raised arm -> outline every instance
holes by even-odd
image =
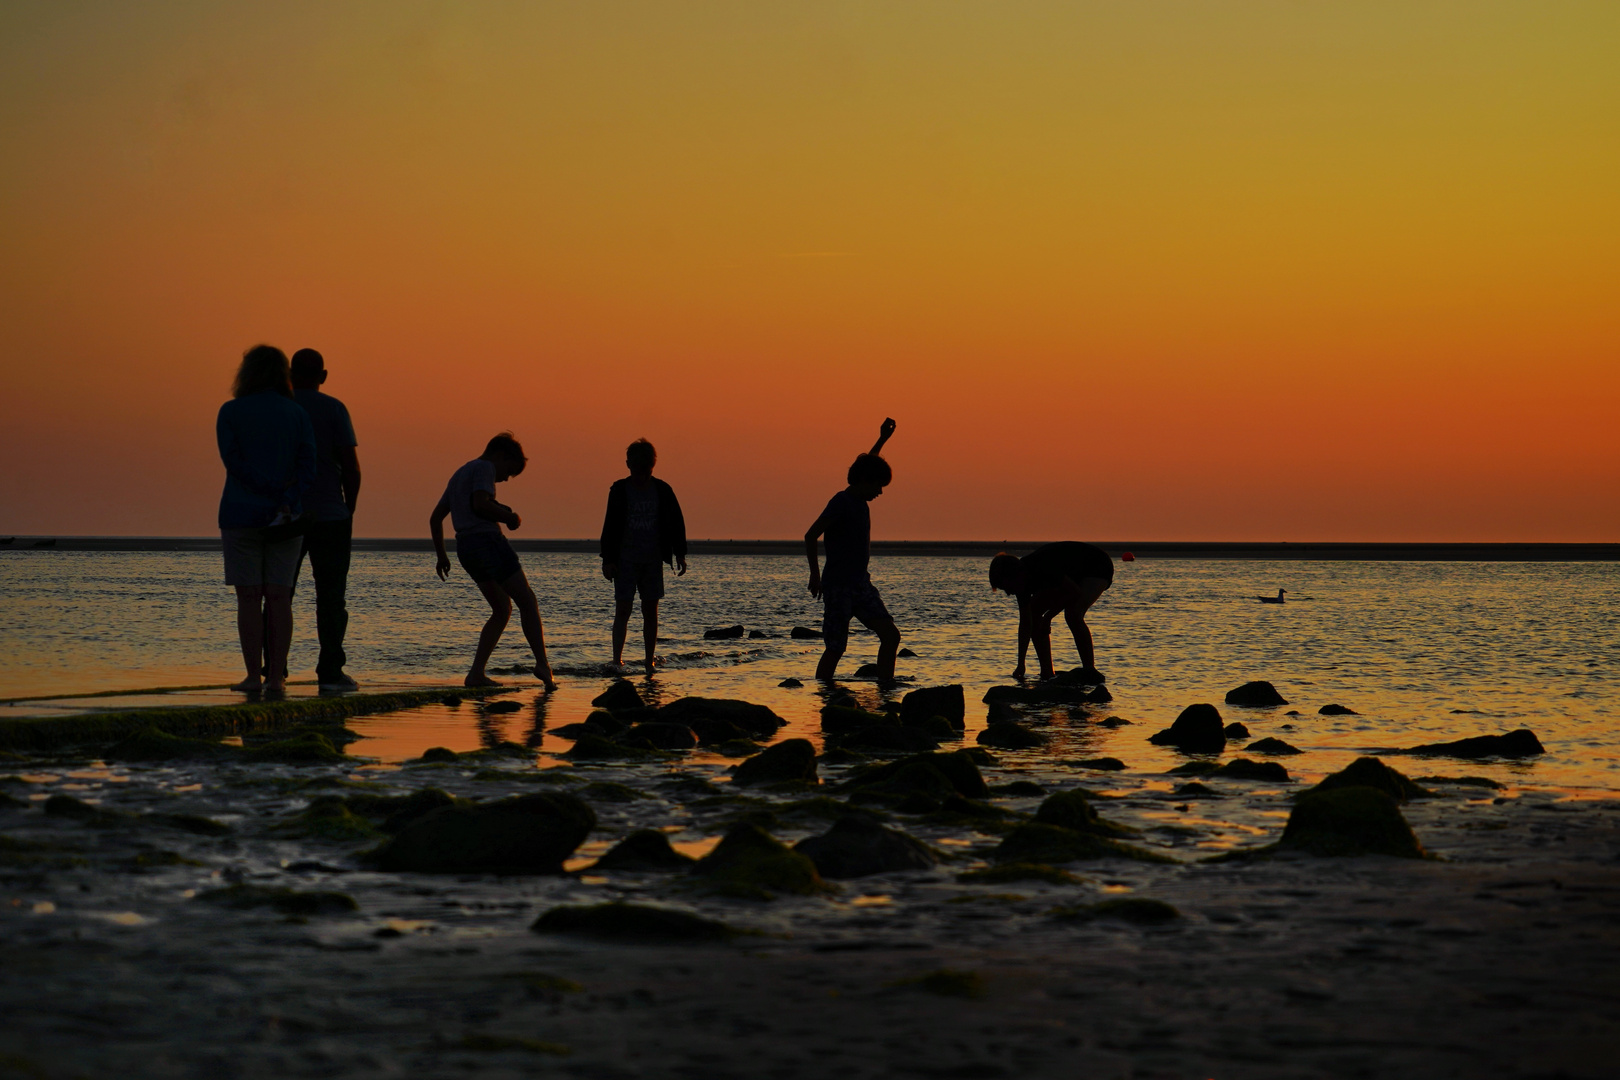
[[[447,580],[451,568],[445,544],[443,524],[445,517],[451,512],[447,492],[436,505],[430,517],[430,529],[437,557],[435,570],[441,580]]]
[[[879,455],[883,447],[896,430],[896,422],[891,418],[886,418],[880,426],[880,435],[870,451],[871,455]]]
[[[826,530],[825,513],[817,518],[805,535],[806,553],[809,566],[809,579],[808,588],[813,597],[820,598],[822,594],[817,542]]]

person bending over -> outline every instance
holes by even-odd
[[[613,666],[621,669],[632,608],[639,590],[643,616],[646,673],[650,675],[655,669],[659,601],[664,596],[663,565],[669,563],[677,567],[677,577],[687,573],[687,543],[683,513],[671,485],[651,475],[658,459],[655,446],[643,437],[628,445],[625,460],[631,476],[616,481],[610,489],[600,544],[603,576],[614,583],[615,611],[612,629]]]
[[[877,635],[880,645],[877,662],[879,680],[892,680],[901,635],[868,574],[871,524],[869,503],[880,495],[892,479],[892,469],[879,453],[896,428],[894,419],[885,419],[872,451],[859,455],[847,471],[847,488],[835,494],[805,535],[810,593],[824,602],[823,634],[826,647],[816,669],[816,678],[830,681],[847,646],[849,623],[852,616]],[[826,564],[824,572],[818,564],[817,540],[825,534]]]
[[[515,531],[521,526],[520,516],[494,498],[495,485],[523,472],[527,460],[521,446],[509,432],[492,437],[481,456],[460,467],[452,476],[446,490],[431,514],[430,527],[437,555],[436,574],[447,581],[451,567],[444,541],[443,520],[450,515],[455,529],[458,561],[482,592],[492,611],[480,634],[473,663],[463,683],[469,687],[500,685],[486,675],[485,667],[508,622],[514,601],[518,606],[522,628],[535,657],[534,673],[550,691],[557,688],[546,655],[542,623],[535,597],[516,554],[501,529],[501,523]]]
[[[1019,608],[1017,680],[1025,678],[1027,649],[1033,639],[1043,679],[1054,677],[1050,637],[1052,619],[1061,611],[1071,631],[1082,663],[1082,679],[1094,684],[1104,683],[1104,676],[1094,666],[1093,640],[1084,615],[1112,582],[1114,570],[1111,556],[1095,546],[1079,542],[1058,542],[1039,547],[1022,558],[1003,553],[992,559],[989,572],[991,587],[1015,595]]]

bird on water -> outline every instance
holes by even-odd
[[[1277,597],[1270,597],[1260,596],[1255,598],[1260,602],[1267,604],[1281,604],[1285,603],[1285,599],[1286,589],[1279,588]]]

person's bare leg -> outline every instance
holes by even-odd
[[[847,647],[847,623],[843,630],[838,632],[828,631],[824,623],[824,652],[817,665],[816,676],[818,680],[829,681],[833,679],[839,662]]]
[[[622,667],[624,647],[627,639],[628,625],[632,610],[634,600],[633,596],[627,599],[616,599],[616,603],[612,631],[613,665]]]
[[[879,638],[880,646],[876,662],[879,680],[893,680],[895,667],[901,636],[892,619],[870,622],[859,620]]]
[[[265,630],[264,655],[268,673],[265,678],[265,690],[272,692],[281,692],[285,690],[288,658],[292,633],[292,591],[288,586],[266,585],[264,589]]]
[[[1050,620],[1044,620],[1033,629],[1031,640],[1037,655],[1042,679],[1051,678],[1055,673],[1052,660],[1050,633]]]
[[[230,688],[237,691],[255,691],[261,688],[261,669],[264,665],[263,653],[265,642],[264,590],[262,586],[239,586],[235,587],[237,603],[237,622],[239,641],[247,677]]]
[[[477,582],[481,591],[491,607],[491,613],[480,633],[473,664],[464,680],[464,685],[470,687],[500,685],[496,681],[489,678],[485,672],[486,665],[508,622],[512,606],[510,597],[500,584],[492,581]]]
[[[503,583],[503,588],[518,608],[522,628],[535,659],[534,673],[545,685],[548,690],[555,689],[555,683],[547,657],[542,622],[538,609],[537,600],[521,569]]]
[[[649,675],[654,671],[656,646],[658,635],[658,600],[649,600],[643,597],[642,606],[644,629],[645,659],[645,670]]]
[[[1080,582],[1080,600],[1065,611],[1065,619],[1072,633],[1083,667],[1095,671],[1093,639],[1084,617],[1108,585],[1100,579],[1086,578]]]

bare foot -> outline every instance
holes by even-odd
[[[261,680],[257,677],[249,677],[230,687],[232,691],[248,693],[255,693],[260,691],[262,687]]]
[[[264,689],[264,696],[269,697],[284,698],[286,693],[285,683],[281,682],[266,682]]]
[[[502,684],[481,673],[476,675],[470,674],[464,678],[464,687],[472,688],[493,687],[497,687]]]
[[[557,687],[553,674],[548,664],[537,664],[534,669],[534,674],[543,684],[548,691],[555,691]]]

